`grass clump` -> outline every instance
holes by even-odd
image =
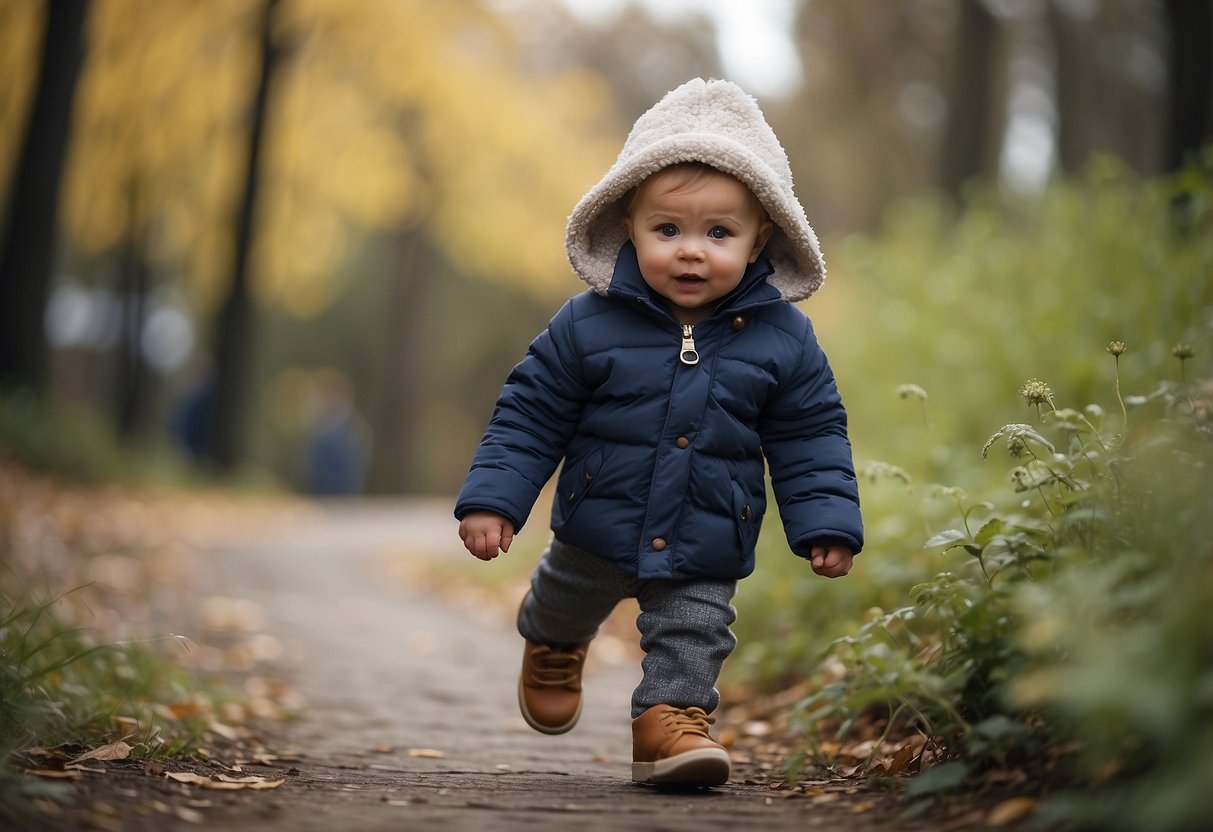
[[[0,816],[32,812],[34,798],[71,798],[71,781],[29,775],[30,770],[59,772],[78,756],[117,744],[133,763],[89,761],[91,767],[196,758],[226,751],[245,753],[256,746],[252,726],[281,718],[300,706],[297,695],[279,680],[265,676],[273,655],[265,636],[251,629],[251,618],[239,620],[210,611],[209,599],[198,599],[192,578],[203,565],[209,530],[256,522],[274,506],[237,504],[229,494],[85,484],[0,461],[0,703]],[[198,634],[198,643],[174,634]]]
[[[188,650],[184,640],[174,636],[148,643],[115,643],[106,640],[100,632],[71,623],[87,608],[90,586],[48,599],[38,598],[10,573],[0,589],[0,757],[0,804],[9,814],[24,810],[29,796],[53,794],[56,786],[24,775],[23,769],[49,750],[67,746],[77,752],[122,740],[131,746],[131,756],[147,760],[198,754],[215,715],[233,694],[193,676],[162,648]]]

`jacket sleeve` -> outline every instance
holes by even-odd
[[[507,379],[456,503],[455,516],[460,519],[471,510],[490,510],[510,520],[516,532],[522,528],[542,487],[554,473],[574,432],[589,391],[582,379],[573,332],[573,310],[571,300],[561,309],[529,347],[527,353]]]
[[[759,429],[788,543],[795,554],[808,558],[813,543],[828,539],[843,540],[857,554],[863,547],[863,529],[851,446],[847,431],[847,416],[831,369],[806,316],[801,355],[792,372],[780,381],[776,396],[765,406]]]

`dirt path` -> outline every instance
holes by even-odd
[[[521,830],[578,828],[612,830],[700,830],[708,823],[719,829],[911,829],[915,826],[890,814],[898,809],[887,797],[826,787],[818,798],[783,799],[767,785],[770,776],[753,766],[738,765],[733,782],[722,788],[689,792],[661,791],[630,782],[629,694],[639,675],[634,663],[593,662],[588,669],[585,709],[579,726],[566,736],[546,737],[529,730],[519,717],[514,694],[520,653],[520,639],[499,612],[464,609],[394,580],[385,568],[390,552],[423,552],[431,558],[464,558],[446,503],[333,504],[255,537],[211,552],[199,594],[253,602],[263,615],[258,628],[285,646],[286,672],[309,706],[304,720],[288,726],[280,741],[297,753],[272,770],[286,782],[270,792],[204,792],[177,783],[163,786],[182,793],[184,812],[120,813],[113,829],[323,830]]]

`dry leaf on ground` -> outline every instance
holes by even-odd
[[[128,759],[133,748],[124,741],[118,741],[97,748],[85,753],[74,759],[71,763],[76,764],[90,760],[96,760],[100,761]]]
[[[51,779],[77,779],[83,776],[81,772],[74,770],[36,769],[29,769],[24,772],[28,775]]]
[[[269,780],[259,777],[251,777],[234,778],[221,774],[215,779],[188,772],[167,772],[165,777],[176,782],[217,790],[262,790],[276,788],[284,783],[285,779]]]
[[[411,758],[421,758],[442,759],[446,756],[444,752],[435,749],[425,748],[412,748],[407,751],[407,756]]]

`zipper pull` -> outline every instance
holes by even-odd
[[[694,365],[698,363],[700,358],[695,346],[695,344],[692,334],[692,327],[689,323],[683,325],[682,341],[680,355],[680,360],[687,365]]]

